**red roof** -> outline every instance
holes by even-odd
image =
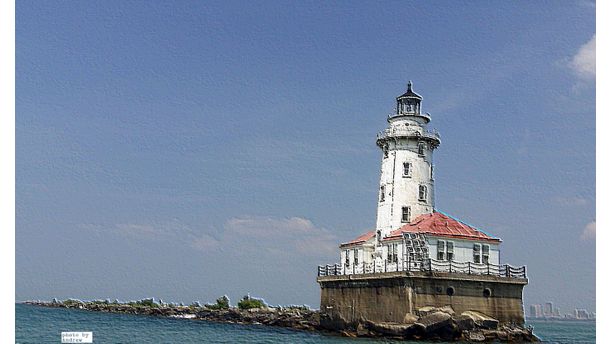
[[[435,211],[434,213],[421,215],[413,221],[390,233],[384,240],[392,240],[400,238],[403,233],[422,233],[431,235],[448,237],[471,240],[501,241],[500,239],[491,236],[475,228],[444,214]]]
[[[374,231],[370,231],[361,235],[355,239],[346,243],[343,243],[339,246],[346,246],[355,244],[359,244],[363,243],[367,241],[375,236],[375,232]]]

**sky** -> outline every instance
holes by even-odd
[[[318,308],[320,289],[316,282],[316,265],[339,262],[338,245],[374,228],[381,153],[375,142],[376,133],[386,127],[386,117],[411,79],[443,140],[435,155],[436,208],[503,239],[501,261],[526,266],[530,284],[524,290],[525,305],[550,301],[567,313],[576,308],[595,309],[595,4],[587,1],[466,3],[454,2],[275,2],[17,1],[16,12],[16,300],[77,298],[133,300],[148,297],[179,302],[210,302],[227,293],[234,303],[245,294],[262,297],[270,304],[306,304]]]

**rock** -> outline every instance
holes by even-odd
[[[471,342],[482,342],[486,341],[486,339],[483,333],[479,331],[474,332],[474,331],[470,332],[469,332],[466,339]]]
[[[432,314],[436,312],[441,312],[446,313],[452,316],[455,315],[455,312],[451,306],[447,305],[446,306],[440,307],[427,306],[423,307],[417,309],[416,314],[420,317],[426,316]]]
[[[412,325],[393,323],[376,323],[370,322],[368,327],[371,330],[380,334],[397,337],[404,337],[409,329]]]
[[[356,334],[352,332],[347,331],[345,330],[340,332],[343,337],[347,337],[354,338],[356,337]]]
[[[473,318],[467,315],[460,315],[458,316],[453,318],[453,319],[456,324],[459,331],[471,330],[475,328],[475,322]]]
[[[460,315],[464,315],[468,316],[474,320],[475,324],[479,327],[486,329],[497,329],[499,322],[498,320],[476,311],[465,311]]]
[[[409,313],[406,313],[404,317],[403,322],[405,324],[411,324],[415,323],[418,319],[418,317],[413,314]]]
[[[444,328],[452,328],[452,318],[449,314],[442,312],[436,312],[423,317],[419,318],[416,324],[421,324],[424,328],[424,334],[431,334],[434,332],[442,330]]]
[[[356,329],[356,333],[358,337],[362,337],[369,336],[370,332],[369,331],[363,324],[364,323],[359,323]]]

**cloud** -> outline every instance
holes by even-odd
[[[590,80],[595,78],[596,74],[596,35],[594,34],[590,40],[582,46],[580,48],[569,64],[571,68],[578,77],[585,80]]]
[[[266,255],[270,258],[280,256],[292,251],[304,255],[316,257],[329,257],[337,255],[338,245],[338,237],[329,230],[315,226],[310,220],[300,217],[290,217],[284,218],[256,216],[243,216],[229,219],[225,222],[221,231],[216,231],[216,235],[196,230],[177,220],[164,223],[127,223],[117,224],[109,227],[88,224],[81,227],[94,230],[98,233],[111,232],[131,240],[171,241],[183,246],[206,253],[213,253],[217,254],[230,251],[238,255]]]
[[[596,238],[596,222],[592,221],[585,226],[582,233],[581,238],[583,240],[595,240]]]
[[[223,241],[227,243],[232,243],[236,244],[242,241],[254,242],[258,242],[260,247],[271,253],[278,252],[285,252],[288,250],[296,251],[304,254],[326,255],[337,252],[337,237],[328,230],[315,226],[310,220],[299,217],[282,218],[245,216],[229,219],[224,226]]]

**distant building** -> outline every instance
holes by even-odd
[[[589,314],[587,310],[585,309],[575,309],[574,311],[574,315],[576,319],[589,319]]]
[[[553,315],[553,303],[551,302],[546,302],[543,306],[543,316],[546,317],[552,317]]]
[[[542,306],[539,304],[532,304],[530,307],[530,317],[536,318],[540,318],[543,316],[542,311]]]

